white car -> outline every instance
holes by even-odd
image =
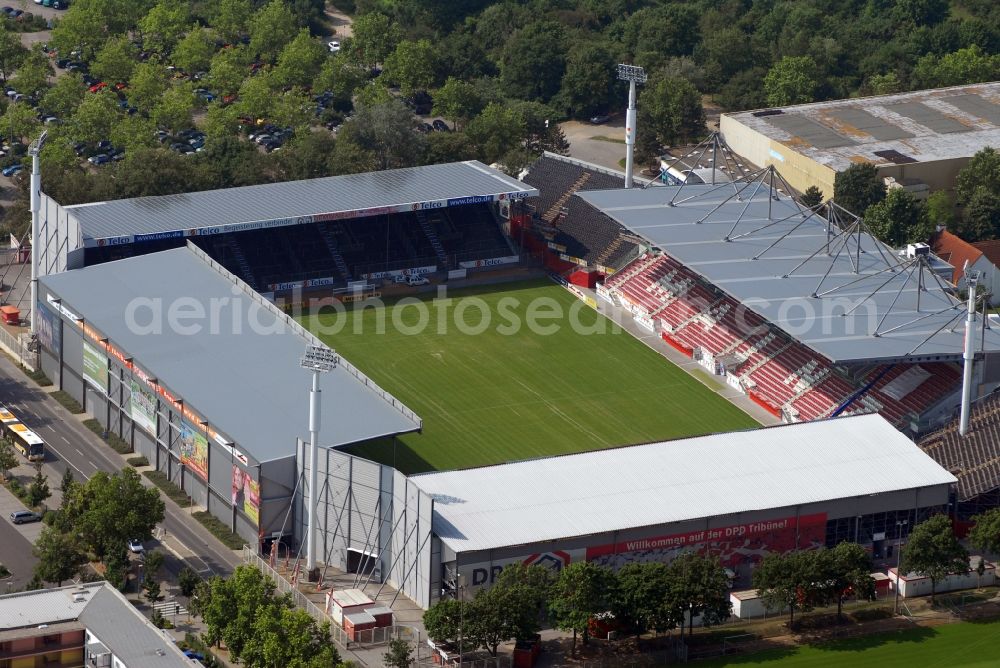
[[[407,285],[412,286],[419,286],[426,285],[430,283],[429,279],[422,275],[409,275],[406,281]]]
[[[331,53],[338,53],[341,49],[341,43],[337,40],[333,40],[328,43],[328,48]]]
[[[137,539],[131,539],[128,543],[128,547],[129,551],[135,554],[144,554],[144,548],[141,540]]]

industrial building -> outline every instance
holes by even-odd
[[[296,478],[294,461],[297,439],[308,438],[308,372],[299,366],[306,346],[323,344],[292,319],[192,245],[40,278],[37,327],[42,371],[110,431],[125,440],[154,467],[251,544],[285,527]],[[322,412],[338,428],[325,431],[323,446],[333,447],[420,430],[420,418],[343,359],[336,369],[325,376]]]
[[[0,596],[0,665],[18,668],[30,668],[46,666],[91,666],[121,668],[189,668],[202,665],[195,659],[186,657],[167,633],[158,629],[149,621],[116,589],[105,582],[97,582],[9,594]]]
[[[756,562],[767,553],[834,545],[843,540],[859,541],[880,558],[900,539],[900,520],[911,526],[935,513],[948,512],[949,490],[955,479],[879,415],[864,415],[611,449],[471,469],[406,476],[391,468],[329,449],[322,457],[320,474],[327,492],[322,496],[318,540],[329,563],[380,580],[388,565],[401,570],[393,579],[409,597],[424,607],[464,586],[470,591],[490,584],[506,564],[540,564],[557,568],[582,559],[618,568],[633,561],[668,560],[684,549],[700,549],[718,556],[746,582]]]
[[[976,152],[987,146],[1000,146],[1000,81],[963,86],[723,114],[720,121],[720,130],[731,149],[759,167],[774,165],[792,187],[801,192],[815,184],[827,198],[833,197],[834,175],[854,163],[865,162],[875,164],[881,176],[894,179],[894,184],[912,191],[919,197],[930,191],[952,189],[958,173]]]

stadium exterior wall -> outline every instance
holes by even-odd
[[[40,286],[38,312],[45,314],[49,326],[45,335],[39,337],[39,356],[43,370],[58,388],[67,392],[109,433],[116,434],[131,446],[136,454],[145,456],[153,470],[160,471],[189,495],[198,506],[206,508],[250,544],[257,544],[261,537],[280,531],[287,516],[295,478],[293,456],[261,463],[252,459],[239,444],[208,437],[206,430],[211,424],[212,416],[201,413],[196,406],[184,403],[183,398],[163,388],[176,401],[170,402],[146,383],[141,359],[136,359],[86,322],[84,314],[45,286],[43,278]]]

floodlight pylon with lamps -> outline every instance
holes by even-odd
[[[33,336],[37,333],[36,316],[38,295],[37,290],[40,257],[39,240],[39,228],[40,190],[41,186],[40,175],[40,153],[45,143],[47,136],[47,131],[43,131],[39,137],[30,144],[28,151],[32,158],[32,170],[30,180],[31,247],[30,260],[31,265],[30,270],[31,275],[30,290],[31,303],[30,308],[30,331]]]
[[[647,76],[643,67],[634,65],[621,64],[617,65],[618,79],[629,82],[629,94],[626,121],[626,167],[625,188],[633,188],[633,168],[637,113],[636,109],[637,93],[637,83],[646,83]]]
[[[300,361],[300,366],[312,372],[312,385],[310,393],[309,416],[310,447],[309,454],[310,479],[307,500],[308,509],[307,518],[307,556],[306,571],[311,574],[316,568],[316,533],[318,525],[318,442],[320,427],[320,374],[334,370],[339,358],[334,351],[324,346],[309,345]]]

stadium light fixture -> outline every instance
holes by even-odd
[[[316,540],[318,500],[318,442],[320,427],[320,375],[336,368],[338,357],[334,351],[324,346],[309,345],[300,361],[301,367],[313,372],[309,409],[310,452],[309,458],[310,480],[307,501],[308,505],[307,524],[307,557],[306,570],[309,575],[316,569]]]
[[[32,158],[32,171],[30,181],[31,244],[30,267],[31,278],[30,291],[31,305],[30,332],[33,336],[37,334],[37,327],[36,318],[38,294],[37,290],[39,259],[39,225],[40,193],[41,186],[40,177],[40,162],[39,155],[45,143],[47,136],[47,131],[43,131],[39,137],[30,144],[28,151]]]
[[[647,82],[647,76],[645,70],[640,66],[624,64],[619,64],[617,68],[619,80],[629,81],[629,93],[626,120],[626,169],[625,188],[633,188],[634,149],[637,113],[636,109],[637,91],[637,84]]]
[[[963,358],[963,378],[960,417],[959,434],[963,437],[968,433],[970,420],[974,357],[974,330],[976,315],[976,295],[980,276],[978,271],[968,270],[968,261],[966,261],[963,268],[965,272],[968,293],[965,335]]]

